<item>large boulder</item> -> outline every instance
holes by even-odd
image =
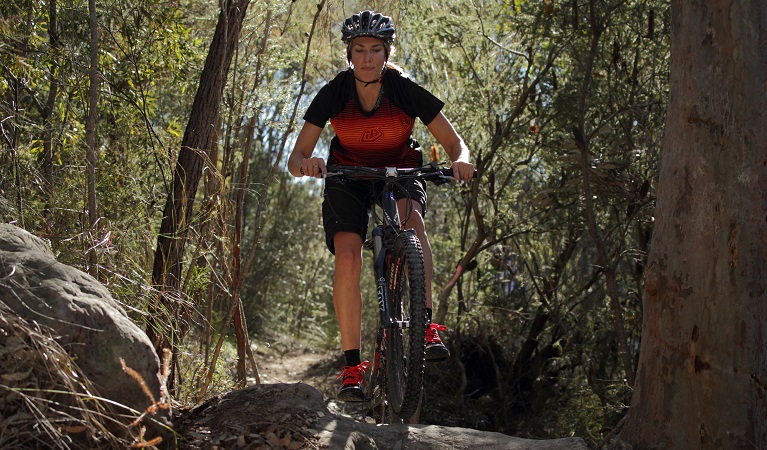
[[[160,371],[160,361],[148,337],[127,315],[124,308],[113,299],[107,289],[93,277],[77,269],[58,262],[45,241],[20,228],[7,224],[0,224],[0,300],[20,317],[53,330],[56,342],[65,349],[96,391],[94,394],[109,400],[105,402],[129,421],[136,418],[136,412],[143,413],[151,409],[155,418],[165,421],[169,413],[166,407],[157,408],[157,402],[166,398],[160,394],[164,388]],[[121,359],[129,370],[124,369]]]

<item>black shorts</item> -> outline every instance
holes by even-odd
[[[323,195],[322,214],[327,246],[331,253],[335,253],[333,241],[334,235],[339,232],[351,232],[359,234],[364,242],[366,238],[370,213],[374,203],[380,204],[380,193],[384,184],[384,180],[354,180],[331,177],[326,179]],[[409,198],[420,203],[424,217],[426,212],[427,195],[425,181],[414,179],[395,185],[394,192],[395,199]]]

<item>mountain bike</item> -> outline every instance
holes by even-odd
[[[414,229],[402,229],[402,223],[407,223],[407,216],[401,221],[394,195],[394,187],[419,179],[426,180],[436,184],[443,184],[453,180],[451,169],[431,164],[417,168],[400,169],[396,168],[373,168],[354,166],[328,166],[327,176],[338,176],[350,179],[383,180],[379,205],[382,215],[374,215],[377,225],[373,228],[371,239],[366,240],[364,248],[372,250],[379,314],[379,322],[376,336],[372,368],[368,382],[369,411],[377,423],[408,423],[416,421],[422,400],[423,379],[425,358],[425,333],[427,325],[425,276],[422,247]]]

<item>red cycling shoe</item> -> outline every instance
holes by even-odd
[[[425,335],[426,346],[425,349],[425,360],[428,362],[446,360],[450,355],[449,351],[442,341],[437,331],[446,331],[446,326],[437,324],[431,323],[426,330]]]
[[[355,366],[343,366],[341,375],[336,378],[342,380],[341,385],[338,391],[337,398],[342,401],[351,402],[363,402],[366,400],[363,386],[365,382],[364,377],[367,370],[370,366],[370,361],[365,361]]]

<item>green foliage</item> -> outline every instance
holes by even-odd
[[[597,442],[599,431],[614,426],[631,394],[624,381],[605,283],[584,217],[583,180],[579,164],[580,151],[572,131],[582,119],[590,142],[591,185],[595,195],[595,212],[614,265],[629,348],[638,351],[642,270],[652,225],[652,186],[664,117],[668,51],[666,6],[660,3],[630,2],[615,10],[595,9],[603,28],[597,37],[589,24],[588,5],[583,2],[516,2],[511,9],[488,3],[444,2],[409,11],[403,28],[417,29],[418,33],[406,34],[407,67],[449,102],[445,110],[467,142],[483,172],[475,202],[480,222],[458,223],[452,211],[464,211],[467,189],[455,189],[452,196],[432,195],[430,207],[434,228],[430,233],[438,262],[437,285],[445,286],[459,255],[468,248],[479,224],[484,232],[483,251],[497,250],[515,262],[517,274],[499,270],[494,256],[477,254],[477,268],[461,279],[451,316],[463,336],[493,336],[503,350],[487,369],[499,372],[497,386],[489,397],[509,406],[498,411],[498,403],[470,403],[477,422],[510,433],[540,436],[565,435],[575,427]],[[572,403],[556,403],[568,393],[561,388],[584,393],[593,414],[578,420],[578,413],[557,414],[553,411],[583,410]],[[450,386],[437,384],[436,392],[455,392],[457,377]],[[441,417],[446,410],[466,411],[466,404],[437,408]],[[591,70],[584,63],[593,45],[597,49]],[[550,356],[553,347],[562,349],[566,358]],[[509,277],[516,282],[516,290],[507,295]],[[562,419],[561,423],[545,420],[550,413]]]
[[[332,257],[325,247],[320,214],[322,200],[316,187],[309,183],[293,184],[287,182],[283,188],[287,192],[275,196],[274,205],[270,205],[271,212],[263,225],[263,234],[259,248],[259,258],[255,261],[247,286],[247,315],[252,318],[258,329],[267,328],[275,332],[288,334],[315,345],[335,347],[338,339],[332,305]]]
[[[435,258],[434,300],[453,277],[456,265],[468,254],[477,265],[461,277],[448,298],[447,340],[457,357],[432,373],[424,421],[470,427],[533,437],[558,437],[574,433],[595,443],[618,422],[631,393],[624,376],[607,283],[587,220],[580,149],[586,147],[594,214],[616,281],[628,348],[635,359],[639,346],[643,268],[652,229],[653,192],[668,89],[668,4],[653,0],[622,2],[614,6],[581,0],[404,2],[388,0],[371,5],[393,16],[398,29],[394,61],[446,102],[444,112],[468,144],[480,172],[478,181],[429,189],[428,226]],[[157,293],[150,284],[158,228],[179,147],[218,14],[217,5],[198,2],[111,2],[99,4],[101,78],[96,171],[100,221],[91,231],[84,209],[84,127],[87,109],[88,33],[86,4],[59,1],[55,28],[50,21],[48,3],[25,0],[0,4],[0,216],[50,240],[61,261],[84,268],[87,249],[97,248],[100,277],[140,323]],[[339,348],[332,298],[333,260],[325,246],[320,217],[322,184],[294,179],[282,171],[304,108],[323,84],[346,66],[338,31],[340,19],[371,4],[329,1],[310,35],[316,3],[251,1],[236,56],[229,71],[217,142],[206,154],[205,178],[199,190],[184,260],[183,300],[193,312],[184,319],[190,339],[183,361],[183,400],[193,400],[211,361],[210,353],[234,298],[241,299],[250,336],[282,334],[316,345]],[[363,281],[365,347],[372,342],[375,294],[368,270]],[[227,335],[226,353],[215,367],[214,390],[232,387],[229,370],[234,357]],[[437,144],[421,123],[415,136],[427,150]],[[316,152],[323,155],[333,130],[326,130]],[[304,86],[302,67],[310,37]]]
[[[225,341],[219,358],[215,366],[211,368],[209,356],[205,349],[200,347],[203,342],[198,335],[192,334],[185,344],[185,348],[180,359],[179,367],[180,377],[186,381],[176,390],[175,397],[182,405],[194,405],[213,396],[226,393],[235,388],[234,368],[237,360],[237,354],[235,344],[229,340]],[[198,397],[209,371],[214,372],[210,374],[211,380],[207,396],[203,400]]]

